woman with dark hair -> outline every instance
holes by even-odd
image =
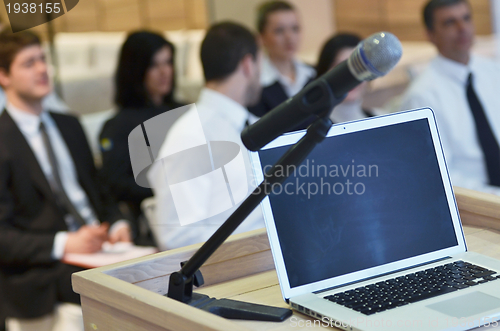
[[[135,182],[128,147],[128,136],[133,129],[145,121],[162,113],[181,106],[173,97],[175,84],[174,63],[174,46],[162,36],[156,33],[144,31],[130,33],[122,47],[115,78],[116,91],[115,100],[118,107],[118,114],[106,122],[100,134],[100,143],[102,155],[102,165],[101,172],[102,178],[119,201],[125,202],[128,206],[132,217],[136,222],[141,212],[140,207],[142,200],[153,195],[151,189],[142,187]],[[132,229],[137,233],[137,224],[132,224]]]
[[[357,35],[346,33],[339,33],[330,38],[324,45],[321,51],[316,68],[318,78],[341,62],[348,59],[356,46],[361,42],[361,38]],[[368,83],[364,82],[349,92],[344,101],[336,107],[329,117],[335,123],[355,120],[374,116],[373,110],[369,110],[362,108],[363,99]]]

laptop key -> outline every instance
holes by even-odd
[[[468,288],[469,286],[464,283],[462,284],[458,284],[454,285],[455,288],[460,289]]]
[[[356,311],[361,312],[361,311],[366,309],[368,308],[370,308],[365,305],[360,305],[352,308],[352,309]]]
[[[376,310],[370,307],[367,307],[360,311],[360,313],[367,315],[371,315],[377,312]]]
[[[497,273],[493,271],[482,271],[484,272],[476,273],[473,275],[478,278],[479,278],[492,275]]]
[[[443,289],[429,292],[417,295],[414,295],[404,301],[411,303],[412,303],[437,296],[452,292],[456,290],[455,288],[445,288],[447,289]]]

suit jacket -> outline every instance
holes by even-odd
[[[259,117],[261,117],[288,99],[288,97],[282,85],[277,81],[273,84],[263,88],[260,101],[254,106],[249,107],[248,110],[253,114]],[[293,131],[304,129],[312,123],[316,117],[312,116],[301,124],[292,130]],[[311,79],[305,84],[307,85],[315,79]]]
[[[8,113],[4,111],[0,116],[0,290],[2,296],[3,309],[6,316],[18,318],[36,318],[52,312],[56,302],[68,302],[79,303],[79,297],[71,290],[71,273],[82,270],[62,263],[51,258],[55,234],[60,231],[67,231],[67,227],[48,182],[30,146],[24,136]],[[121,218],[118,208],[98,186],[97,175],[91,152],[81,125],[75,117],[61,114],[51,114],[69,150],[75,166],[79,182],[86,193],[99,219],[111,223]]]

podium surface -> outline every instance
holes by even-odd
[[[268,322],[228,320],[189,306],[164,296],[168,290],[168,281],[170,274],[180,269],[180,262],[190,258],[202,244],[185,247],[103,267],[80,272],[73,275],[73,288],[81,297],[85,331],[105,331],[223,330],[231,331],[238,330],[294,330],[301,326],[309,328],[325,328],[317,321],[295,311],[292,317],[282,322]],[[205,285],[199,288],[194,288],[196,292],[219,298],[225,298],[280,307],[288,307],[282,297],[265,229],[262,229],[232,236],[220,247],[201,269],[205,280]],[[500,197],[455,187],[455,192],[463,224],[469,250],[500,259]]]

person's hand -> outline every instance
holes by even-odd
[[[131,242],[132,240],[131,232],[130,228],[127,223],[126,224],[120,225],[111,231],[109,235],[108,241],[113,244],[117,242]]]
[[[94,253],[100,250],[103,244],[108,238],[108,233],[109,225],[105,223],[98,226],[82,226],[78,231],[74,232],[69,232],[68,235],[65,247],[65,253],[84,253],[82,254]]]

